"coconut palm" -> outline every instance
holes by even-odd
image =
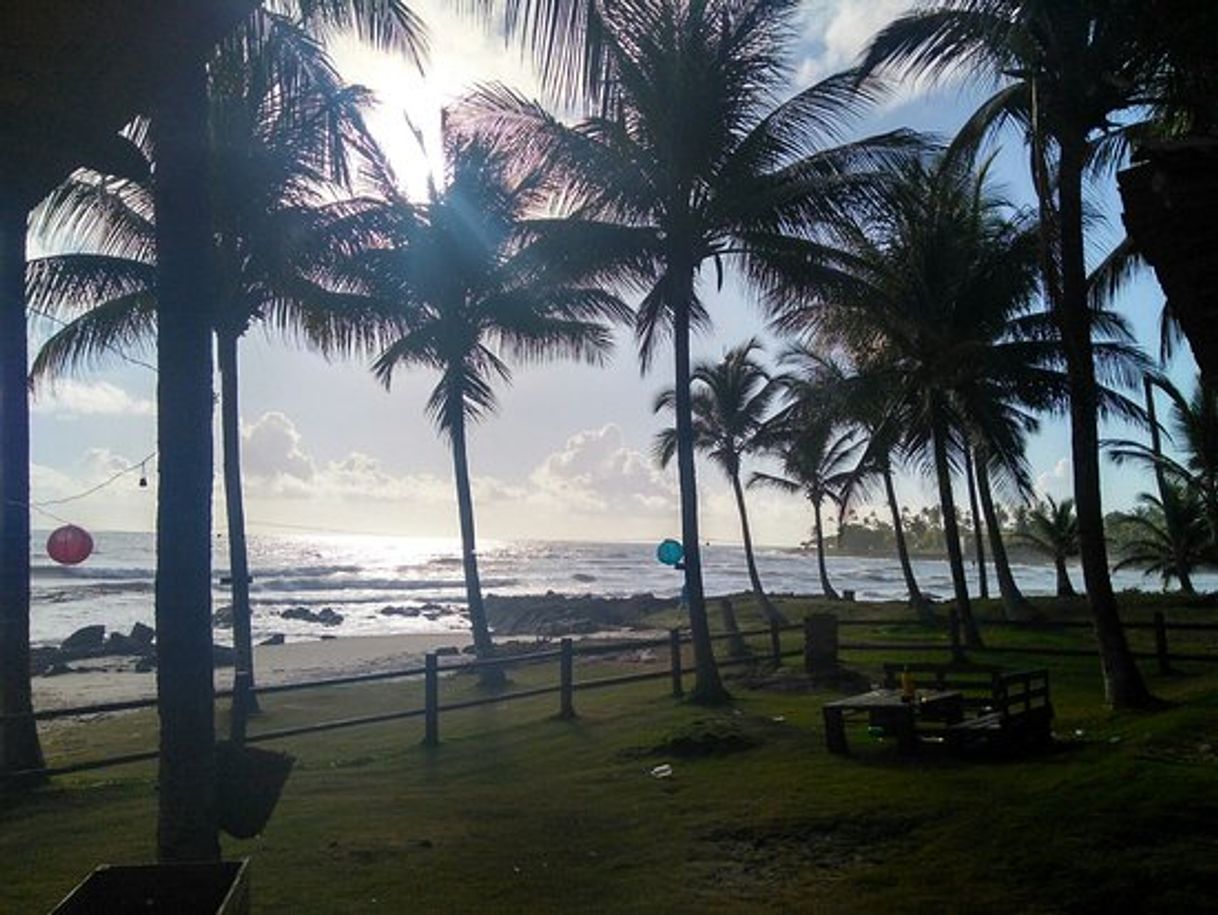
[[[1023,515],[1015,536],[1020,540],[1043,554],[1052,558],[1055,566],[1057,596],[1064,598],[1077,596],[1067,572],[1066,561],[1079,553],[1078,526],[1072,499],[1064,499],[1059,503],[1047,495]]]
[[[362,89],[345,87],[319,49],[289,23],[277,22],[271,37],[260,45],[222,46],[210,67],[210,156],[216,266],[221,283],[211,310],[221,387],[221,422],[238,694],[233,695],[235,708],[252,708],[253,664],[248,566],[241,481],[238,394],[238,341],[252,323],[264,323],[327,348],[350,345],[371,332],[362,310],[326,283],[333,261],[371,236],[370,207],[351,202],[329,203],[327,198],[349,175],[348,157],[375,155],[361,122]],[[37,382],[155,341],[157,307],[155,218],[151,183],[102,181],[86,174],[75,176],[50,196],[38,215],[43,232],[66,241],[77,250],[30,261],[26,297],[41,312],[79,315],[43,344],[30,373]],[[268,78],[286,55],[299,65],[309,48],[318,57],[306,64],[313,82],[294,86],[292,106],[282,105],[282,86]],[[134,141],[150,159],[154,154],[143,126],[133,132]]]
[[[739,515],[747,568],[751,586],[767,618],[773,622],[787,622],[765,594],[756,565],[741,476],[741,458],[758,450],[765,422],[777,389],[766,370],[753,356],[762,346],[755,338],[729,350],[719,362],[702,361],[693,367],[691,404],[695,448],[708,456],[726,475],[731,485]],[[656,454],[661,466],[667,467],[675,454],[677,445],[676,430],[668,427],[657,436]],[[656,399],[655,411],[673,410],[676,394],[669,388]]]
[[[933,622],[933,613],[930,603],[922,593],[912,569],[904,531],[905,526],[895,488],[893,469],[899,457],[899,443],[893,439],[884,414],[893,393],[881,375],[860,373],[842,353],[825,354],[805,345],[793,344],[782,355],[779,362],[788,368],[783,377],[784,384],[796,391],[796,399],[817,405],[820,412],[832,415],[847,427],[857,428],[869,444],[842,489],[842,508],[855,498],[866,499],[877,480],[882,484],[892,521],[896,549],[911,606],[923,622]]]
[[[975,560],[977,571],[979,597],[984,600],[989,598],[988,582],[981,510],[978,500],[973,448],[966,438],[962,442],[962,470],[965,478],[969,507],[969,520],[971,524],[973,544],[976,555]]]
[[[1138,461],[1154,470],[1159,481],[1160,499],[1165,500],[1164,492],[1171,485],[1187,488],[1195,492],[1200,499],[1218,544],[1218,396],[1199,374],[1191,397],[1187,397],[1167,379],[1158,378],[1153,383],[1168,395],[1171,405],[1169,432],[1172,441],[1178,450],[1178,458],[1165,454],[1153,434],[1151,446],[1132,440],[1113,440],[1105,443],[1114,462]],[[1151,390],[1148,383],[1148,398]]]
[[[855,463],[865,444],[851,431],[839,432],[832,422],[810,416],[804,409],[810,404],[797,404],[793,410],[786,411],[772,422],[767,432],[769,448],[780,460],[782,475],[760,472],[752,473],[748,486],[767,486],[791,493],[802,493],[812,505],[814,517],[814,542],[817,553],[818,571],[822,592],[827,599],[836,600],[841,598],[830,582],[827,570],[822,509],[826,501],[841,507],[841,489],[851,478]]]
[[[467,427],[495,410],[494,382],[511,380],[508,358],[531,361],[567,356],[599,364],[610,347],[611,335],[603,320],[626,320],[631,313],[617,298],[599,288],[573,281],[569,273],[537,257],[526,216],[543,202],[544,186],[536,173],[518,173],[504,152],[483,141],[451,133],[445,137],[446,179],[421,206],[397,198],[396,205],[407,213],[389,250],[367,252],[363,269],[367,286],[380,300],[398,302],[403,330],[376,358],[372,371],[388,387],[399,367],[427,367],[441,374],[427,402],[427,411],[451,445],[461,536],[466,592],[476,654],[484,660],[494,655],[478,573],[475,526],[467,450]],[[490,686],[503,681],[502,670],[484,666],[482,682]]]
[[[1138,37],[1146,5],[1140,2],[1064,3],[1053,0],[934,0],[897,19],[876,36],[865,53],[860,72],[892,71],[936,78],[959,70],[1003,84],[972,118],[963,133],[973,141],[1003,123],[1016,122],[1025,132],[1042,225],[1040,260],[1046,294],[1063,342],[1069,381],[1073,471],[1084,576],[1095,622],[1108,700],[1119,707],[1144,706],[1152,701],[1126,641],[1110,580],[1103,529],[1097,423],[1100,407],[1085,254],[1084,184],[1087,174],[1117,163],[1137,127],[1121,114],[1144,102],[1142,91],[1151,71]]]
[[[694,701],[717,702],[726,698],[713,656],[703,590],[696,492],[689,336],[710,321],[698,288],[703,267],[739,266],[761,298],[772,305],[811,285],[825,267],[825,249],[796,234],[834,217],[874,181],[872,166],[911,145],[904,133],[825,149],[863,98],[852,93],[844,76],[823,81],[774,106],[789,86],[794,0],[610,0],[582,8],[595,48],[586,72],[606,77],[591,79],[600,114],[568,127],[537,105],[497,86],[485,89],[468,116],[481,128],[511,139],[518,156],[550,166],[562,189],[564,239],[578,229],[580,244],[555,250],[552,257],[581,258],[598,278],[621,283],[643,294],[636,325],[643,368],[649,367],[662,339],[671,335],[674,360],[674,402],[686,585],[695,652]]]
[[[158,856],[163,860],[204,860],[218,858],[211,630],[211,604],[212,352],[211,297],[218,290],[211,261],[213,227],[208,162],[210,98],[207,54],[183,53],[165,76],[151,114],[150,136],[157,160],[153,188],[155,218],[157,318],[159,485],[157,516],[157,568],[155,592],[158,648],[158,709],[160,717]],[[396,0],[301,0],[300,8],[312,23],[346,26],[359,21],[381,47],[407,49],[415,42],[408,22],[392,12],[406,9]],[[293,84],[285,72],[283,103],[291,102]],[[250,33],[256,35],[261,18],[253,18]]]
[[[1213,539],[1203,503],[1194,490],[1169,483],[1165,489],[1163,498],[1147,493],[1139,494],[1142,511],[1120,515],[1119,523],[1134,535],[1122,545],[1122,558],[1113,568],[1141,567],[1147,575],[1158,573],[1166,584],[1177,578],[1183,593],[1191,595],[1196,594],[1190,575],[1200,565],[1212,560]]]

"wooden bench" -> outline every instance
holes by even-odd
[[[956,690],[962,693],[965,718],[957,722],[946,722],[939,733],[953,751],[962,751],[976,744],[986,744],[1003,750],[1025,745],[1041,746],[1050,742],[1053,713],[1048,672],[1044,669],[1010,672],[994,666],[921,663],[899,664],[884,664],[885,685],[893,689],[899,685],[901,672],[909,670],[919,687]]]

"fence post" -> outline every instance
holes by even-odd
[[[810,675],[836,670],[838,666],[838,619],[836,615],[828,613],[817,613],[804,618],[804,662],[806,673]]]
[[[671,661],[672,693],[674,698],[681,698],[684,694],[682,678],[682,665],[680,629],[672,628],[669,634],[670,655]]]
[[[573,702],[573,643],[571,638],[563,638],[560,643],[560,718],[568,719],[575,717]]]
[[[966,659],[961,640],[961,630],[959,613],[956,608],[952,608],[949,612],[949,628],[951,643],[951,653],[953,662],[958,663],[963,663]]]
[[[1155,645],[1159,674],[1167,674],[1172,672],[1168,651],[1167,632],[1164,614],[1160,611],[1154,611],[1154,621]]]
[[[772,661],[776,667],[781,665],[781,634],[779,625],[777,621],[771,620],[769,624]]]
[[[434,652],[430,652],[425,655],[425,728],[424,745],[430,747],[437,746],[439,742],[438,735],[439,711],[438,704],[438,662],[437,656]]]

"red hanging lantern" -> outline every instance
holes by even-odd
[[[52,532],[48,538],[46,548],[48,554],[55,562],[65,565],[76,565],[87,559],[93,550],[93,540],[90,534],[82,528],[74,525],[65,525]]]

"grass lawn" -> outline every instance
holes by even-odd
[[[666,679],[576,694],[577,720],[556,720],[556,695],[450,713],[441,718],[441,746],[423,749],[419,719],[292,738],[269,745],[295,754],[297,766],[265,835],[252,841],[225,841],[226,856],[251,856],[254,912],[466,912],[1199,912],[1213,909],[1218,865],[1218,664],[1162,678],[1146,665],[1153,689],[1176,706],[1154,714],[1114,714],[1103,708],[1097,661],[978,653],[975,660],[1013,667],[1050,666],[1060,745],[1050,754],[1014,761],[955,760],[931,751],[910,762],[857,726],[851,730],[852,758],[825,752],[819,706],[837,693],[730,684],[735,705],[711,712],[670,698]],[[154,856],[155,788],[153,765],[139,764],[62,778],[30,796],[0,800],[0,913],[45,913],[96,863],[148,861]],[[251,732],[419,705],[420,683],[383,683],[268,696]],[[151,746],[155,740],[155,715],[134,712],[47,730],[47,754],[55,763]],[[993,644],[1086,646],[1086,630],[1006,633],[986,631]],[[708,733],[738,738],[749,748],[694,756],[673,753],[673,738]],[[933,640],[912,626],[843,630],[843,641]],[[579,661],[577,679],[637,671],[648,662]],[[913,660],[913,655],[844,652],[846,663],[870,675],[885,660]],[[555,664],[513,671],[514,688],[555,682]],[[442,682],[445,702],[477,694],[471,677],[455,676]],[[835,606],[835,610],[893,618],[901,609]],[[1213,618],[1213,610],[1183,608],[1168,618]],[[673,765],[671,779],[648,774],[660,762]],[[1160,604],[1148,600],[1129,614],[1140,619]],[[790,600],[787,609],[796,618],[810,603]],[[756,618],[745,602],[742,625]]]

